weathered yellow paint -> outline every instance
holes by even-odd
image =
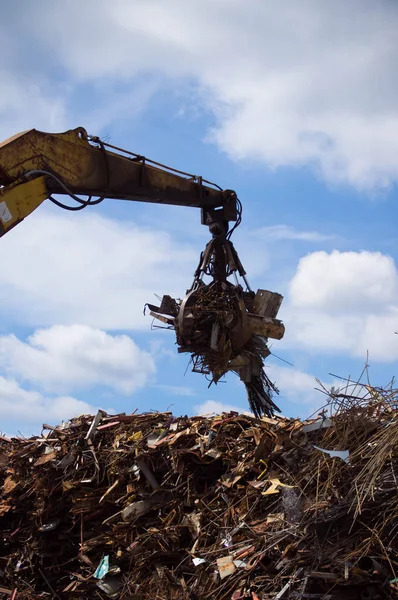
[[[0,236],[6,233],[30,214],[50,195],[46,185],[45,177],[40,177],[33,180],[22,183],[17,182],[11,186],[4,188],[0,188]]]
[[[6,185],[10,181],[14,181],[30,170],[45,169],[56,174],[70,185],[76,185],[82,181],[86,182],[96,169],[95,153],[87,140],[87,134],[82,127],[59,134],[50,134],[38,131],[34,129],[21,133],[6,140],[0,144],[0,183]]]
[[[128,200],[202,208],[202,222],[207,224],[215,218],[211,211],[218,208],[217,219],[221,221],[237,220],[237,205],[236,194],[230,190],[225,193],[213,186],[204,185],[202,181],[185,174],[180,174],[160,165],[153,164],[138,155],[125,155],[125,151],[115,148],[116,152],[112,152],[96,138],[89,138],[85,129],[80,127],[63,133],[51,134],[32,129],[16,135],[0,144],[0,235],[2,235],[27,216],[48,197],[55,194]]]

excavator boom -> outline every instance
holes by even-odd
[[[223,222],[236,221],[238,217],[236,194],[230,190],[224,191],[199,177],[178,171],[106,143],[95,137],[90,137],[82,126],[64,133],[54,134],[41,132],[33,129],[17,135],[0,144],[0,187],[0,221],[0,235],[4,234],[34,210],[47,198],[57,195],[82,196],[147,202],[200,208],[202,212],[202,223],[210,225],[214,220]],[[99,202],[77,200],[81,207]]]
[[[264,290],[252,291],[246,278],[246,273],[230,238],[241,219],[242,206],[234,191],[224,190],[204,179],[170,168],[141,156],[121,149],[89,135],[80,127],[60,134],[45,133],[33,129],[15,136],[0,144],[0,237],[8,232],[48,199],[64,209],[76,211],[98,204],[105,199],[131,200],[197,208],[201,209],[201,222],[209,227],[212,238],[201,255],[192,284],[182,301],[165,295],[160,306],[148,305],[151,315],[169,329],[174,329],[179,352],[190,353],[194,371],[209,377],[211,383],[216,383],[229,371],[235,372],[245,384],[250,405],[255,415],[271,414],[278,409],[272,400],[272,393],[277,390],[264,372],[263,361],[270,353],[267,344],[268,338],[282,339],[285,326],[276,318],[283,296]],[[75,204],[65,204],[58,196],[68,196]],[[238,275],[243,280],[245,288],[238,282]],[[235,285],[228,280],[233,274]],[[230,230],[229,222],[236,222]]]

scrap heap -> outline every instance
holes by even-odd
[[[370,400],[366,402],[344,402],[332,417],[322,415],[306,422],[280,417],[259,419],[234,413],[206,417],[176,418],[170,413],[108,415],[101,411],[94,417],[84,415],[58,427],[45,426],[43,437],[0,439],[0,525],[3,539],[0,549],[0,598],[16,600],[43,598],[72,599],[233,599],[389,599],[397,596],[398,537],[398,409],[379,389]]]

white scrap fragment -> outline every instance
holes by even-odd
[[[239,559],[233,561],[235,566],[238,568],[245,568],[247,565],[247,563],[241,560],[237,560]]]
[[[202,558],[196,557],[192,559],[193,561],[194,566],[197,566],[201,564],[206,563],[206,560]]]
[[[224,546],[228,548],[228,547],[232,545],[232,538],[230,534],[227,534],[226,538],[222,539],[222,542]]]
[[[149,434],[147,438],[147,444],[149,448],[156,448],[156,443],[159,439],[159,435],[156,433],[153,432]]]
[[[340,451],[336,451],[323,449],[318,447],[314,445],[313,447],[318,450],[329,455],[331,457],[337,457],[341,459],[346,462],[349,462],[349,452],[348,450]]]
[[[135,463],[131,469],[132,473],[134,474],[136,478],[139,478],[140,474],[140,470],[138,466]]]
[[[275,597],[275,599],[273,600],[280,600],[284,595],[286,591],[290,588],[291,583],[289,580],[285,585],[279,592]]]

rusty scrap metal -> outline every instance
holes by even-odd
[[[245,384],[250,408],[256,416],[270,415],[279,410],[272,399],[274,393],[278,393],[277,387],[270,381],[263,369],[264,361],[270,353],[267,343],[269,338],[280,340],[284,334],[284,324],[276,318],[283,298],[280,294],[260,289],[255,293],[250,289],[245,272],[235,249],[227,234],[218,232],[208,244],[201,256],[192,286],[182,300],[176,300],[164,295],[160,306],[148,305],[151,316],[175,331],[179,353],[190,353],[193,371],[209,377],[211,383],[216,383],[229,371],[236,373]],[[243,279],[246,290],[238,282],[237,275]],[[235,276],[235,285],[227,280],[231,275]],[[204,276],[212,277],[211,283],[205,283]]]
[[[319,423],[319,416],[306,422],[280,417],[259,419],[234,413],[206,417],[176,418],[170,413],[82,416],[51,430],[51,437],[0,439],[0,452],[8,457],[0,475],[0,600],[13,596],[20,600],[54,597],[64,600],[100,598],[154,600],[184,599],[188,600],[324,598],[331,600],[357,600],[395,597],[398,566],[398,448],[398,411],[374,402],[331,415],[327,427],[310,426]],[[350,451],[350,462],[317,451],[314,446]]]

